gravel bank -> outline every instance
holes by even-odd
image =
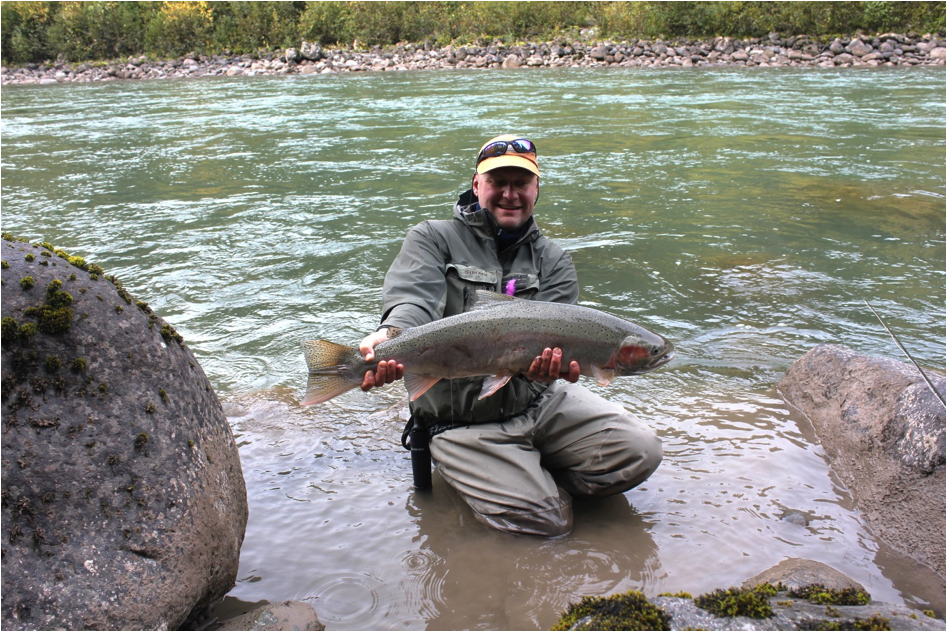
[[[888,33],[874,37],[858,36],[823,41],[804,35],[783,38],[774,32],[768,38],[741,40],[726,38],[666,41],[634,40],[619,43],[599,42],[549,42],[540,44],[432,47],[412,44],[366,50],[327,49],[305,42],[300,47],[256,55],[222,56],[190,55],[180,59],[156,61],[143,57],[105,63],[47,63],[0,69],[0,84],[38,84],[208,76],[240,76],[424,70],[569,67],[703,67],[722,66],[801,67],[944,66],[947,57],[944,36]]]

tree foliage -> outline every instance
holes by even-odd
[[[580,29],[595,25],[598,37],[618,40],[635,38],[732,36],[737,37],[760,37],[772,32],[817,36],[884,31],[943,32],[945,28],[944,2],[842,1],[831,2],[697,1],[588,2],[584,1],[537,2],[417,2],[398,0],[383,2],[347,1],[295,2],[112,1],[94,0],[88,2],[0,1],[0,31],[3,63],[36,62],[61,57],[70,61],[103,60],[143,54],[161,57],[176,57],[191,53],[244,53],[298,45],[302,39],[323,44],[360,47],[424,41],[437,45],[499,39],[506,42],[578,37]]]

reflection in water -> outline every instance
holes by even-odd
[[[405,507],[418,526],[419,551],[408,558],[423,561],[410,569],[432,613],[425,617],[429,629],[549,629],[570,602],[585,596],[642,588],[658,565],[657,548],[649,532],[650,525],[636,513],[624,495],[593,501],[576,501],[575,527],[572,533],[558,538],[546,539],[498,532],[479,523],[470,509],[440,477],[436,475],[436,483],[431,491],[412,491]]]

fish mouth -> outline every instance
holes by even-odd
[[[656,369],[669,363],[673,359],[675,355],[673,350],[669,350],[669,351],[651,361],[645,368],[646,372],[655,369]]]
[[[644,367],[644,371],[651,371],[667,364],[675,357],[673,345],[669,342],[667,342],[662,354],[658,355],[656,354],[654,358]]]

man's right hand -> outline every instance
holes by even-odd
[[[366,372],[360,388],[364,391],[368,391],[374,387],[380,387],[404,378],[404,366],[393,360],[379,362],[375,370]],[[382,329],[364,338],[359,347],[360,352],[366,360],[370,362],[374,359],[374,346],[388,339],[387,329]]]

